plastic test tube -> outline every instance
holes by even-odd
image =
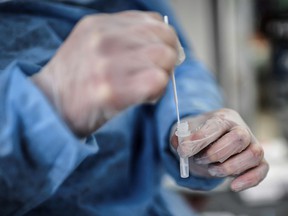
[[[184,141],[185,137],[188,137],[190,134],[188,122],[182,122],[177,124],[176,135],[178,138],[178,142],[180,146],[183,141]],[[180,157],[180,174],[181,178],[188,178],[189,176],[189,158],[187,157]]]

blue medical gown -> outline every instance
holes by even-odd
[[[130,0],[76,1],[9,1],[0,3],[0,197],[0,215],[87,215],[170,215],[169,209],[161,194],[161,179],[164,173],[171,175],[179,185],[194,189],[209,190],[219,184],[222,180],[200,178],[192,175],[187,179],[180,179],[178,159],[169,149],[169,132],[176,119],[172,87],[170,82],[164,95],[155,105],[147,104],[130,107],[108,122],[83,142],[74,135],[58,115],[42,93],[31,81],[29,77],[40,70],[51,58],[77,22],[85,15],[103,12],[109,13],[125,10],[153,10],[169,16],[170,22],[176,29],[187,56],[185,62],[176,69],[176,81],[178,86],[180,112],[182,116],[202,114],[201,113],[221,108],[221,98],[213,77],[192,55],[168,5],[165,0]]]

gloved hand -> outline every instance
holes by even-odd
[[[177,37],[174,30],[163,22],[163,17],[156,13],[131,11],[107,15],[93,15],[83,18],[76,26],[50,62],[39,73],[31,78],[39,88],[44,92],[75,134],[85,136],[97,129],[102,123],[118,112],[132,105],[154,100],[159,97],[168,83],[170,74],[177,60]]]
[[[189,157],[190,172],[196,175],[206,177],[225,177],[230,176],[235,178],[231,184],[231,189],[235,191],[240,191],[256,185],[264,179],[269,169],[269,167],[263,156],[264,155],[262,147],[237,112],[229,109],[224,109],[195,117],[189,117],[184,120],[188,121],[189,127],[192,133],[189,137],[185,138],[184,142],[179,145],[177,137],[174,132],[171,141],[172,145],[176,148],[179,155],[183,157]]]

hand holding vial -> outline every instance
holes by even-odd
[[[227,109],[223,109],[217,111],[194,117],[189,117],[185,118],[189,125],[190,135],[184,139],[182,143],[178,144],[178,137],[174,134],[171,140],[172,144],[182,158],[189,157],[190,173],[198,176],[216,178],[232,176],[234,179],[231,184],[231,189],[234,191],[240,191],[257,185],[264,179],[269,169],[267,162],[265,161],[262,147],[238,113],[233,110]]]

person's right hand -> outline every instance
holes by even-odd
[[[163,18],[158,13],[130,11],[109,15],[105,14],[88,16],[79,21],[79,22],[53,58],[40,72],[32,77],[37,86],[44,92],[75,134],[81,136],[87,135],[99,127],[103,118],[122,110],[131,105],[153,100],[160,96],[167,84],[170,74],[177,60],[177,37],[174,30],[163,22]]]

